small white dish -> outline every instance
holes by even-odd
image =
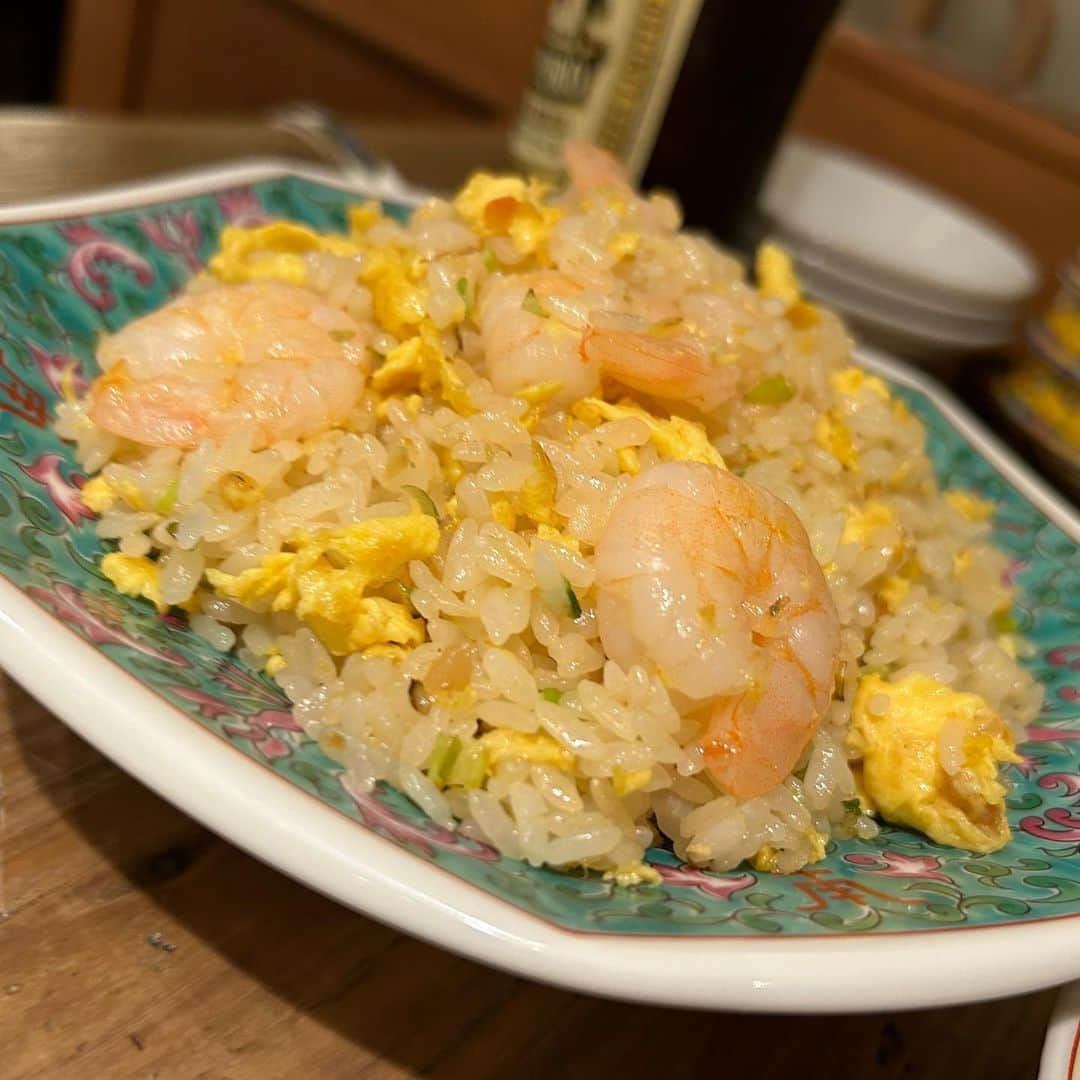
[[[814,281],[816,286],[840,296],[850,295],[866,308],[888,312],[937,328],[947,336],[1009,339],[1017,332],[1016,312],[1012,309],[1002,309],[996,313],[975,313],[952,307],[945,301],[930,302],[883,285],[875,276],[860,272],[817,246],[781,232],[776,240],[794,257],[801,279]]]
[[[874,278],[882,287],[928,306],[943,305],[959,313],[993,316],[1015,312],[1037,289],[1040,275],[1030,254],[1006,232],[968,208],[915,181],[852,154],[793,137],[782,145],[768,175],[761,199],[762,210],[788,234],[819,246],[854,272]]]
[[[1048,1029],[1041,1058],[1038,1080],[1080,1080],[1080,981],[1061,989]]]
[[[810,297],[842,315],[856,339],[917,363],[923,368],[944,375],[951,374],[966,357],[1002,348],[1012,339],[1015,330],[1011,324],[1000,326],[987,322],[972,328],[962,322],[956,322],[916,307],[896,302],[887,307],[868,303],[854,289],[825,282],[813,272],[799,266],[802,283]]]

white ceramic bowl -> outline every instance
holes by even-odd
[[[841,314],[858,341],[885,349],[942,375],[950,375],[969,356],[1002,348],[1015,335],[1012,322],[996,323],[986,319],[975,325],[896,299],[886,304],[870,301],[855,287],[830,281],[797,261],[803,286],[809,296]]]
[[[1038,268],[1027,251],[1008,234],[973,211],[916,182],[852,154],[793,137],[783,144],[769,172],[760,203],[765,214],[792,238],[813,244],[851,274],[876,282],[878,286],[912,302],[961,314],[998,318],[1013,316],[1039,285]]]
[[[803,280],[813,280],[817,287],[834,295],[850,298],[862,307],[894,313],[899,317],[913,317],[918,324],[937,329],[947,337],[990,339],[996,342],[1010,339],[1017,334],[1016,310],[1004,307],[995,313],[976,313],[951,307],[946,298],[929,303],[920,296],[897,289],[869,274],[861,272],[826,250],[780,230],[776,240],[787,249],[795,260]]]

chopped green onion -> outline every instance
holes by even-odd
[[[862,810],[861,802],[857,797],[842,801],[842,806],[845,812],[850,815],[857,815],[861,814]]]
[[[548,317],[548,312],[545,311],[541,305],[534,290],[531,287],[527,292],[521,304],[521,308],[525,311],[540,317]]]
[[[564,576],[563,581],[570,612],[573,619],[578,619],[582,614],[582,608],[579,599],[567,579]]]
[[[413,485],[405,484],[401,486],[401,490],[409,494],[415,501],[422,512],[438,520],[439,516],[437,509],[429,494],[422,489]]]
[[[847,661],[841,661],[834,676],[833,700],[842,700],[844,696],[847,666]]]
[[[464,277],[460,277],[455,283],[455,289],[464,304],[466,316],[470,316],[472,312],[472,305],[469,298],[469,281]]]
[[[745,399],[748,403],[756,405],[780,405],[790,400],[795,394],[795,389],[786,377],[780,373],[764,378],[745,394]]]
[[[662,337],[667,336],[682,324],[682,319],[679,315],[654,322],[646,331],[652,336]]]
[[[343,329],[333,329],[329,331],[329,336],[336,342],[343,343],[352,340],[355,336],[355,330],[341,328]]]
[[[448,780],[449,784],[466,788],[481,788],[489,770],[487,749],[474,742],[468,743],[457,757],[449,773]]]
[[[555,688],[546,688],[540,691],[540,697],[544,700],[553,703],[559,703],[563,696],[563,692]]]
[[[175,477],[165,489],[155,502],[154,509],[158,514],[169,514],[173,509],[177,500],[178,490],[178,477]]]
[[[429,779],[438,786],[445,786],[451,771],[462,749],[461,740],[455,736],[450,736],[445,733],[439,733],[436,738],[434,746],[425,764],[425,770]]]
[[[1011,633],[1017,631],[1017,624],[1013,616],[1012,612],[1007,609],[994,613],[990,618],[990,625],[995,632],[1001,634]]]
[[[483,259],[483,265],[485,270],[490,273],[495,271],[499,265],[498,261],[493,251],[489,248],[485,248]]]
[[[397,596],[398,601],[408,606],[411,610],[416,611],[411,599],[411,591],[404,581],[397,578],[386,583],[384,587],[385,591]]]

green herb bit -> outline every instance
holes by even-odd
[[[439,515],[434,502],[428,493],[422,489],[413,485],[405,484],[401,486],[401,490],[409,495],[417,504],[420,510],[427,515],[439,520]]]
[[[439,733],[436,738],[434,746],[425,764],[425,770],[429,779],[439,787],[445,786],[451,771],[462,750],[461,740],[456,736],[451,736],[444,733]]]
[[[468,280],[464,277],[459,277],[455,283],[455,289],[462,300],[468,303]]]
[[[847,661],[842,661],[839,665],[834,677],[833,700],[842,700],[844,696],[847,667]]]
[[[350,341],[355,337],[355,331],[350,329],[343,328],[341,329],[333,329],[329,331],[329,335],[334,342],[342,343]]]
[[[573,619],[578,619],[582,614],[582,608],[579,599],[570,584],[564,576],[563,581],[570,612]]]
[[[857,816],[862,813],[861,801],[857,798],[842,801],[842,806],[846,814],[853,816]]]
[[[169,514],[173,509],[177,500],[178,490],[178,477],[175,477],[170,483],[155,502],[154,509],[159,514]]]
[[[548,317],[548,312],[545,311],[541,305],[534,290],[531,287],[527,292],[521,304],[521,309],[539,317]]]
[[[390,598],[396,598],[397,601],[407,606],[416,614],[416,609],[412,602],[411,595],[411,591],[406,583],[399,579],[393,579],[384,585],[382,591]]]
[[[485,270],[489,273],[495,272],[499,268],[499,263],[493,251],[489,248],[485,248],[483,256],[483,265]]]
[[[545,688],[540,691],[540,697],[547,702],[555,703],[559,703],[563,696],[563,692],[555,688]]]
[[[1006,609],[995,613],[990,617],[990,623],[991,627],[996,633],[1001,634],[1013,633],[1018,629],[1017,624],[1012,612]]]
[[[482,788],[489,771],[489,766],[487,750],[475,742],[470,742],[457,757],[447,779],[450,785],[466,788]]]
[[[647,331],[651,336],[662,337],[671,336],[674,331],[682,324],[682,319],[679,315],[661,320],[650,325]]]
[[[786,377],[780,373],[763,379],[745,394],[745,399],[748,403],[756,405],[780,405],[792,399],[795,395],[795,389]]]

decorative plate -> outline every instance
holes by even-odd
[[[325,227],[342,226],[349,193],[331,173],[278,162],[258,162],[202,171],[87,196],[0,210],[0,663],[82,736],[184,811],[281,870],[366,914],[483,962],[580,990],[652,1002],[748,1010],[842,1011],[926,1006],[1016,993],[1080,977],[1080,553],[1080,519],[932,382],[896,362],[865,350],[858,359],[888,378],[925,423],[939,476],[997,501],[996,539],[1011,555],[1019,593],[1017,619],[1038,650],[1030,666],[1047,687],[1047,705],[1023,750],[1009,803],[1015,837],[1003,851],[984,858],[940,847],[903,829],[886,828],[874,843],[834,842],[825,861],[785,878],[743,868],[720,875],[683,866],[665,850],[650,854],[662,884],[632,889],[528,866],[434,825],[396,791],[351,792],[335,766],[299,731],[275,685],[194,637],[181,620],[116,594],[95,568],[101,547],[77,493],[85,478],[49,425],[62,371],[74,360],[80,381],[94,376],[94,340],[165,301],[210,255],[223,224],[281,216]]]
[[[1048,1029],[1042,1053],[1038,1080],[1080,1080],[1080,981],[1061,989]]]

